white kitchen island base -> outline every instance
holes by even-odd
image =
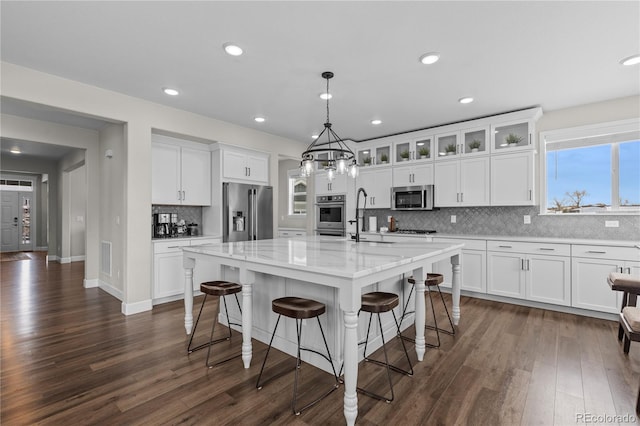
[[[185,274],[185,329],[190,334],[193,323],[193,270],[201,262],[218,265],[219,275],[210,279],[230,279],[226,275],[237,274],[237,281],[243,286],[242,297],[242,357],[245,368],[249,367],[252,356],[252,336],[268,343],[269,330],[276,319],[271,310],[271,300],[292,291],[303,292],[297,296],[313,298],[327,304],[328,314],[321,317],[332,351],[344,361],[344,413],[347,424],[354,424],[357,416],[357,396],[356,389],[359,357],[358,346],[358,314],[361,304],[361,293],[375,289],[374,285],[382,286],[381,290],[396,285],[401,292],[402,276],[424,277],[433,262],[451,258],[453,277],[452,299],[454,323],[458,323],[460,316],[459,302],[460,292],[460,260],[463,244],[420,242],[401,242],[389,244],[370,242],[356,243],[350,240],[328,237],[309,237],[305,239],[280,239],[239,242],[185,247],[183,251]],[[425,321],[424,279],[416,280],[415,314],[416,348],[418,360],[422,361],[425,351],[424,325]],[[287,332],[285,328],[276,346],[289,353]],[[307,361],[327,371],[326,361],[310,357]],[[305,344],[313,342],[314,327],[310,325],[303,333],[311,333]]]

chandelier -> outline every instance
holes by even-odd
[[[329,80],[335,75],[331,72],[327,71],[321,74],[326,81],[327,89],[325,94],[327,104],[326,108],[327,116],[324,128],[320,134],[307,148],[302,154],[302,159],[300,165],[300,172],[301,176],[306,177],[311,176],[314,170],[314,163],[319,162],[327,173],[327,177],[330,181],[335,177],[336,173],[341,174],[347,173],[354,178],[358,176],[358,167],[355,154],[337,134],[333,131],[329,116]],[[326,141],[322,136],[326,134]]]

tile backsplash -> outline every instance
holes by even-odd
[[[152,215],[156,213],[178,213],[178,220],[184,220],[186,224],[194,223],[200,226],[202,225],[202,207],[196,206],[186,206],[164,205],[152,205]]]
[[[507,236],[525,236],[529,237],[622,240],[640,241],[640,215],[585,215],[581,216],[569,214],[557,215],[539,215],[539,206],[477,207],[443,208],[431,211],[395,211],[384,209],[366,209],[364,222],[368,224],[368,217],[373,216],[377,217],[378,227],[387,225],[387,217],[392,216],[396,219],[398,228],[411,229],[432,229],[444,234],[488,235]],[[605,227],[605,221],[619,221],[619,228]],[[530,216],[531,224],[524,224],[524,215]],[[456,215],[456,223],[451,223],[451,215]]]

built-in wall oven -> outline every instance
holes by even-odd
[[[316,197],[316,235],[341,236],[346,236],[345,205],[345,195],[324,195]]]

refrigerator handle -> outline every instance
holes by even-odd
[[[255,240],[255,189],[251,188],[253,189],[249,189],[248,196],[249,194],[248,211],[248,227],[249,225],[248,234],[248,240]]]

